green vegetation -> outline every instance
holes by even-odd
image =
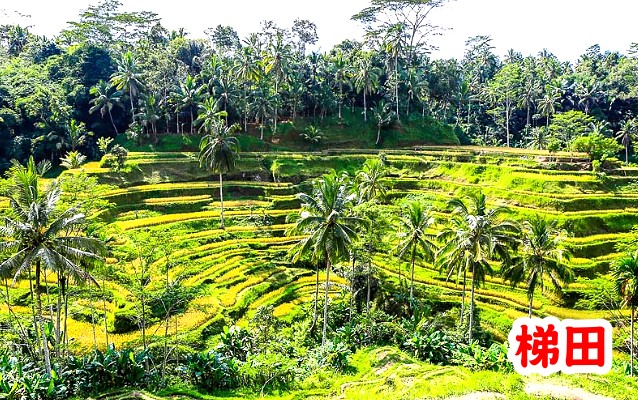
[[[550,395],[578,399],[572,387],[621,399],[636,398],[634,320],[638,296],[638,168],[633,166],[637,108],[635,81],[625,79],[637,66],[638,58],[590,48],[573,67],[547,52],[527,58],[513,51],[503,61],[493,54],[489,36],[469,38],[463,60],[434,60],[427,55],[430,12],[447,1],[376,1],[353,17],[366,28],[365,42],[347,40],[322,53],[305,52],[318,40],[314,23],[297,19],[289,30],[266,20],[259,31],[241,40],[232,27],[220,26],[208,32],[210,40],[191,39],[182,31],[167,32],[153,12],[122,12],[118,0],[106,0],[87,9],[55,39],[41,38],[18,26],[0,25],[0,170],[7,173],[0,183],[2,305],[0,309],[0,398],[18,399],[117,398],[274,398],[443,398],[484,394],[529,399]],[[582,319],[607,318],[614,326],[614,367],[607,377],[557,376],[547,379],[517,376],[508,360],[506,339],[514,319],[527,315]]]

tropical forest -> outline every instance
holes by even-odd
[[[576,60],[561,60],[548,49],[527,56],[514,49],[499,55],[489,35],[468,37],[463,58],[434,57],[431,37],[444,34],[433,13],[448,6],[449,0],[373,0],[351,17],[366,33],[318,51],[318,25],[300,17],[287,27],[267,19],[241,36],[234,26],[216,25],[199,37],[183,29],[166,29],[156,11],[131,11],[119,0],[89,2],[55,36],[36,35],[34,27],[14,23],[0,24],[0,399],[22,400],[77,399],[456,399],[637,399],[638,390],[634,320],[638,292],[638,43],[620,53],[592,45]],[[509,334],[516,319],[608,320],[612,327],[613,361],[607,374],[520,375],[508,357]]]

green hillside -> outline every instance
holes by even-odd
[[[67,331],[72,351],[82,353],[114,343],[117,349],[147,347],[159,355],[166,346],[183,355],[215,348],[229,325],[252,329],[264,325],[264,309],[271,310],[281,331],[294,337],[310,313],[316,281],[312,263],[291,263],[289,249],[304,236],[288,234],[302,207],[295,194],[309,189],[311,180],[333,169],[354,174],[368,159],[382,159],[389,173],[383,182],[389,187],[383,208],[392,214],[398,214],[402,197],[418,196],[435,210],[436,226],[442,228],[448,221],[447,201],[480,189],[488,196],[488,206],[506,206],[508,215],[519,222],[537,213],[556,220],[559,227],[567,232],[565,246],[573,255],[569,263],[576,280],[566,287],[562,296],[550,291],[536,293],[533,305],[534,315],[564,318],[606,318],[623,327],[629,311],[610,311],[602,297],[609,282],[610,264],[620,256],[619,244],[633,237],[631,231],[638,222],[638,195],[635,190],[637,177],[632,169],[620,169],[602,175],[576,169],[585,156],[571,153],[548,155],[542,152],[468,147],[428,147],[413,151],[358,152],[344,149],[320,153],[242,153],[236,170],[224,181],[226,230],[219,229],[219,181],[200,168],[195,153],[130,153],[124,168],[119,173],[96,162],[63,173],[60,179],[95,177],[102,186],[100,197],[111,205],[91,217],[112,250],[105,266],[93,272],[101,286],[100,290],[87,286],[71,286]],[[529,398],[517,392],[530,382],[507,372],[472,372],[461,367],[441,367],[415,360],[393,348],[374,350],[364,348],[349,357],[346,375],[312,373],[291,387],[289,398],[336,396],[355,398],[397,391],[408,397],[433,397],[479,391],[503,393],[510,398]],[[496,262],[495,271],[475,293],[483,345],[504,341],[514,319],[527,315],[528,299],[523,285],[513,288],[500,277]],[[415,294],[434,317],[453,322],[461,305],[462,284],[453,277],[449,279],[431,264],[417,260],[415,271]],[[408,281],[399,279],[409,272],[409,264],[388,253],[376,253],[370,260],[380,284],[373,297],[373,310],[392,310],[396,293],[406,293]],[[330,288],[334,329],[347,321],[350,288],[349,261],[335,266]],[[27,323],[31,310],[28,280],[21,280],[8,289],[11,310]],[[58,279],[54,273],[45,274],[44,310],[55,305]],[[602,384],[588,383],[576,377],[559,379],[561,385],[583,386],[608,395]],[[626,380],[621,372],[624,356],[617,352],[615,372],[608,379]],[[398,240],[391,230],[386,237],[390,250]],[[619,328],[614,334],[617,345],[627,332]],[[140,306],[143,302],[145,319],[143,344]],[[344,337],[340,329],[329,336]],[[614,391],[615,398],[631,398]],[[381,361],[387,351],[392,361]],[[2,311],[11,321],[6,304]]]

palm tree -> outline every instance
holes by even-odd
[[[342,259],[346,259],[350,256],[353,243],[357,237],[356,229],[364,224],[363,220],[350,214],[350,206],[356,198],[349,191],[349,184],[347,175],[340,177],[333,173],[314,181],[312,194],[300,193],[298,197],[302,203],[302,211],[290,233],[309,234],[306,238],[302,240],[291,249],[294,263],[303,256],[310,255],[315,262],[321,259],[324,261],[326,270],[325,293],[323,316],[322,347],[326,342],[328,315],[328,299],[331,265]],[[310,329],[313,330],[317,319],[317,308],[319,284],[319,270],[317,266],[313,321]]]
[[[334,73],[334,80],[339,89],[338,102],[338,117],[340,121],[342,118],[342,110],[343,102],[344,98],[343,93],[344,86],[349,85],[350,81],[350,77],[349,76],[351,72],[350,69],[349,64],[344,57],[342,52],[338,51],[336,55],[332,59],[332,65]]]
[[[235,75],[242,83],[242,94],[243,98],[242,103],[244,118],[244,131],[247,131],[248,112],[248,96],[250,87],[254,81],[256,81],[259,75],[259,69],[254,60],[254,50],[249,46],[243,46],[238,54],[238,58],[235,63],[234,70]]]
[[[51,374],[51,362],[42,313],[42,305],[40,285],[43,269],[56,273],[60,278],[68,276],[79,282],[89,281],[97,285],[96,281],[84,267],[90,263],[101,259],[106,252],[104,245],[100,241],[81,234],[85,223],[85,216],[78,212],[78,206],[59,210],[61,192],[58,182],[54,181],[42,192],[39,187],[39,178],[34,160],[30,158],[26,167],[15,165],[12,170],[10,190],[6,193],[10,203],[10,211],[4,218],[4,226],[0,227],[0,234],[4,238],[0,245],[2,250],[7,252],[11,255],[0,264],[0,272],[4,275],[8,273],[14,274],[14,281],[28,273],[30,277],[32,268],[35,267],[34,287],[31,286],[36,299],[37,314],[34,318],[34,327],[36,334],[42,342],[42,349],[47,373]],[[56,348],[60,341],[60,329],[59,323],[56,332]]]
[[[221,213],[220,228],[225,230],[224,219],[223,190],[223,174],[234,170],[238,156],[239,144],[235,137],[227,136],[232,132],[233,127],[227,127],[221,119],[217,116],[211,116],[209,120],[203,120],[202,127],[208,132],[202,139],[200,143],[200,150],[199,155],[200,167],[205,167],[219,174],[220,205]]]
[[[266,73],[273,75],[274,81],[274,94],[275,98],[274,107],[274,126],[273,131],[275,134],[277,129],[278,109],[277,105],[279,94],[279,89],[281,84],[287,77],[287,68],[286,70],[287,57],[289,50],[289,46],[284,43],[283,33],[277,32],[275,39],[272,42],[270,48],[270,53],[267,54],[266,61]]]
[[[533,127],[529,132],[528,142],[527,147],[531,149],[543,150],[547,147],[548,143],[548,138],[546,134],[545,129],[537,127]]]
[[[385,197],[387,191],[387,187],[382,180],[387,174],[383,165],[380,160],[376,159],[368,160],[363,166],[362,170],[357,173],[356,178],[356,186],[358,189],[359,202],[364,202],[379,198]]]
[[[616,139],[620,140],[622,144],[625,148],[625,159],[627,165],[628,163],[628,150],[631,145],[636,138],[637,128],[637,121],[634,119],[628,119],[623,122],[621,129],[617,133]]]
[[[140,112],[136,115],[147,133],[151,132],[152,141],[153,145],[157,143],[157,128],[156,124],[160,117],[158,114],[156,97],[152,94],[150,94],[144,98],[144,103],[140,109]]]
[[[367,121],[367,94],[370,94],[379,87],[379,82],[381,71],[378,67],[374,66],[372,53],[362,53],[359,57],[356,62],[354,74],[354,82],[357,92],[363,92],[363,102],[364,108],[363,112],[364,116],[364,121]]]
[[[380,144],[381,134],[381,129],[392,121],[392,120],[397,114],[391,109],[391,105],[382,100],[374,106],[373,113],[376,121],[377,129],[377,136],[375,144],[378,145]]]
[[[122,92],[117,90],[110,94],[111,87],[105,80],[100,80],[95,86],[91,87],[90,92],[91,95],[96,96],[88,102],[94,105],[88,110],[91,114],[98,110],[99,110],[102,118],[108,113],[111,122],[116,135],[119,133],[113,119],[112,112],[114,105],[118,105],[121,106],[121,100]]]
[[[117,71],[111,75],[111,83],[117,90],[121,90],[127,92],[129,97],[131,108],[131,115],[133,119],[135,118],[134,97],[140,94],[144,87],[141,81],[141,74],[138,70],[136,57],[128,50],[117,63]]]
[[[300,136],[306,141],[310,143],[310,149],[312,152],[313,144],[318,144],[323,138],[323,131],[319,128],[313,125],[309,125],[305,130],[300,133]]]
[[[399,56],[403,50],[405,39],[405,28],[403,24],[397,24],[390,27],[385,38],[385,50],[389,56],[393,59],[394,75],[393,79],[394,87],[394,92],[396,111],[397,118],[400,122],[399,99],[399,86],[400,82],[399,75]]]
[[[417,256],[432,262],[436,252],[435,235],[427,232],[435,223],[435,219],[431,211],[426,209],[421,201],[417,200],[412,200],[404,207],[399,229],[399,236],[402,240],[397,247],[399,257],[402,258],[409,254],[411,265],[410,306],[412,306],[414,299],[413,295],[414,281],[414,267]],[[417,253],[420,248],[421,252]]]
[[[275,95],[270,94],[269,89],[264,81],[257,90],[253,91],[252,96],[252,101],[249,107],[250,112],[260,122],[260,139],[264,141],[264,131],[266,120],[273,116],[276,99]]]
[[[573,277],[572,271],[562,261],[569,258],[569,254],[562,246],[563,237],[555,228],[555,221],[549,222],[541,216],[537,215],[524,223],[521,242],[520,256],[514,261],[513,265],[504,272],[504,279],[510,281],[513,287],[526,280],[526,286],[529,303],[528,315],[531,319],[535,289],[540,285],[542,294],[545,290],[545,280],[549,279],[557,292],[561,293],[563,284],[572,281]]]
[[[69,135],[69,144],[72,151],[74,151],[85,143],[87,135],[86,128],[85,124],[81,122],[71,119],[67,127],[67,131]]]
[[[546,131],[550,130],[549,129],[549,123],[551,116],[555,114],[556,108],[559,104],[557,101],[560,97],[558,94],[553,95],[547,94],[542,98],[537,100],[537,107],[539,114],[546,118]]]
[[[631,307],[630,322],[630,372],[633,377],[634,345],[634,318],[636,306],[638,305],[638,252],[634,252],[633,254],[629,254],[622,258],[616,262],[612,271],[617,292],[622,296],[624,305]]]
[[[206,88],[204,85],[198,86],[194,76],[188,75],[183,83],[181,83],[178,90],[173,96],[178,100],[177,112],[182,109],[188,109],[190,113],[190,134],[194,135],[194,124],[195,118],[193,110],[197,108],[205,93]]]
[[[501,260],[505,266],[510,265],[510,259],[508,251],[515,242],[515,236],[518,229],[514,222],[507,220],[500,220],[499,215],[505,210],[500,207],[488,209],[485,195],[479,192],[468,196],[469,206],[457,197],[449,201],[449,208],[453,211],[449,226],[440,232],[439,239],[443,245],[437,255],[437,265],[447,270],[448,278],[455,272],[463,272],[464,277],[470,271],[472,278],[469,323],[469,342],[472,338],[475,287],[483,283],[487,274],[493,274],[489,262],[496,259]],[[464,278],[463,302],[465,298],[465,280]]]

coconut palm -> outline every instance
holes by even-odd
[[[89,93],[95,97],[88,102],[93,106],[88,110],[91,114],[99,110],[102,118],[108,113],[111,122],[116,135],[119,133],[113,119],[112,112],[114,105],[121,106],[121,100],[122,92],[117,90],[110,94],[109,93],[112,88],[106,81],[100,80],[95,86],[91,87]]]
[[[544,116],[546,119],[546,130],[549,131],[549,124],[551,116],[556,113],[556,106],[559,106],[558,99],[561,97],[557,94],[547,94],[542,98],[537,100],[537,109],[540,115]]]
[[[172,95],[177,101],[176,111],[178,112],[183,109],[188,109],[190,116],[190,134],[194,135],[195,118],[194,111],[202,100],[205,94],[206,88],[204,85],[199,86],[193,76],[188,75],[184,82],[180,83],[178,90]]]
[[[364,108],[363,112],[364,116],[364,121],[367,121],[367,95],[370,94],[379,87],[379,82],[381,71],[378,67],[374,66],[372,53],[362,53],[356,61],[353,79],[357,92],[363,92],[363,102]]]
[[[532,317],[534,295],[537,288],[540,284],[541,293],[545,292],[545,281],[549,279],[556,292],[560,293],[564,284],[572,281],[573,277],[572,271],[564,264],[564,260],[568,260],[571,255],[562,247],[563,235],[555,227],[556,221],[549,222],[541,216],[537,215],[524,222],[521,243],[520,256],[515,259],[513,265],[504,271],[504,279],[510,281],[513,287],[525,281],[529,301],[528,316]]]
[[[42,305],[40,285],[43,270],[53,271],[60,277],[68,277],[81,282],[89,281],[97,285],[96,281],[85,268],[91,263],[101,259],[106,252],[104,245],[100,241],[81,234],[85,223],[85,216],[78,212],[77,206],[59,210],[61,191],[57,181],[52,182],[43,192],[39,187],[39,178],[34,160],[31,157],[26,166],[14,165],[10,179],[11,185],[5,196],[9,197],[10,211],[4,218],[4,225],[0,227],[0,235],[4,238],[0,245],[2,250],[9,253],[9,257],[0,264],[0,272],[4,275],[12,273],[15,281],[26,274],[30,275],[34,266],[34,281],[31,287],[36,300],[37,313],[34,317],[34,330],[42,342],[42,349],[47,373],[51,373],[51,362],[42,313]],[[56,347],[60,342],[60,328],[58,323],[56,335]],[[60,307],[56,310],[59,316]]]
[[[133,119],[135,115],[134,102],[134,98],[140,94],[144,87],[141,80],[141,74],[138,70],[137,61],[136,57],[130,51],[126,51],[120,60],[117,60],[117,71],[111,75],[110,82],[117,90],[121,90],[127,93],[130,101],[131,109],[131,115]]]
[[[638,306],[638,251],[625,256],[616,262],[613,268],[612,272],[615,282],[615,286],[618,293],[622,296],[624,305],[631,307],[630,322],[630,372],[633,377],[634,345],[634,318],[636,306]]]
[[[350,75],[351,73],[348,61],[344,57],[343,53],[339,50],[336,55],[331,58],[334,75],[334,81],[337,86],[339,91],[338,98],[338,118],[342,120],[342,109],[344,97],[343,91],[344,87],[350,84]]]
[[[418,200],[412,200],[403,208],[399,226],[399,233],[398,235],[401,240],[397,248],[399,257],[403,258],[408,254],[411,264],[410,293],[409,295],[411,307],[414,300],[413,294],[415,261],[417,257],[422,258],[428,261],[433,261],[436,251],[436,247],[435,243],[436,235],[428,232],[436,222],[431,211],[425,208],[422,202]]]
[[[279,89],[281,85],[287,78],[287,69],[286,67],[288,55],[290,51],[289,45],[285,44],[284,40],[283,33],[277,32],[275,39],[271,43],[266,59],[266,73],[271,74],[274,80],[274,94],[275,98],[274,107],[273,118],[274,126],[273,131],[275,134],[277,129],[278,111],[277,103],[279,96]]]
[[[483,283],[487,274],[493,274],[489,261],[500,260],[506,265],[510,265],[509,249],[513,246],[518,228],[514,222],[498,218],[504,209],[500,207],[488,209],[485,195],[481,193],[476,193],[468,196],[469,206],[462,199],[456,198],[449,201],[449,208],[453,211],[449,226],[442,230],[439,234],[439,239],[443,245],[437,255],[437,265],[447,271],[448,278],[455,273],[471,274],[471,294],[469,324],[469,341],[472,342],[473,317],[475,304],[474,300],[475,288]],[[463,289],[463,304],[466,297]],[[465,289],[465,279],[463,283]]]
[[[620,140],[622,145],[625,147],[625,159],[627,165],[628,163],[628,150],[634,141],[638,130],[637,127],[637,121],[634,119],[626,119],[623,123],[620,129],[617,134],[616,139]]]
[[[372,111],[373,111],[374,116],[377,127],[376,145],[379,145],[381,140],[381,129],[390,123],[396,115],[395,111],[391,109],[391,104],[384,102],[386,101],[380,100],[375,106]]]
[[[234,130],[234,127],[227,127],[222,119],[218,116],[211,116],[209,120],[203,120],[202,127],[208,132],[202,139],[200,143],[200,150],[199,155],[200,167],[204,167],[219,174],[220,206],[220,228],[225,230],[224,217],[223,192],[223,174],[233,171],[236,166],[236,161],[238,157],[239,145],[237,138],[228,135]]]
[[[380,160],[377,159],[367,160],[363,166],[362,170],[357,173],[356,180],[356,185],[358,192],[359,202],[364,202],[379,198],[385,197],[387,191],[387,187],[382,180],[387,174],[383,165]]]
[[[293,263],[305,256],[311,256],[314,262],[321,260],[325,263],[326,274],[322,337],[322,345],[325,345],[328,319],[328,298],[331,266],[338,261],[350,257],[352,246],[357,237],[357,228],[365,224],[363,220],[352,215],[350,208],[356,197],[350,193],[348,176],[338,176],[333,173],[322,177],[313,182],[313,190],[312,194],[300,193],[298,197],[302,203],[302,211],[290,233],[303,234],[309,235],[291,249]],[[319,267],[317,266],[313,319],[311,330],[316,326],[319,283]]]

